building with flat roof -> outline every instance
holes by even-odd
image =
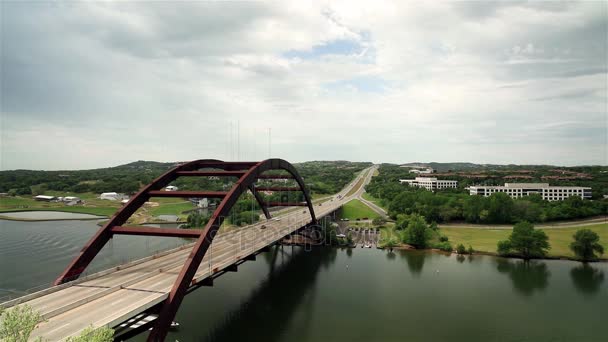
[[[494,193],[501,192],[507,193],[511,198],[519,198],[535,194],[539,194],[544,200],[553,201],[563,200],[571,196],[577,196],[583,199],[591,199],[591,188],[587,187],[569,186],[551,186],[547,183],[505,183],[505,186],[470,186],[469,189],[470,195],[477,195],[486,197],[490,196]]]
[[[58,199],[54,196],[38,195],[34,197],[34,200],[39,201],[46,201],[48,202],[57,200]]]
[[[433,191],[439,189],[456,188],[458,182],[453,180],[439,180],[433,177],[417,177],[414,179],[401,179],[399,180],[401,184],[407,184],[411,186],[419,187],[424,188],[430,191]]]
[[[121,195],[115,192],[106,192],[100,194],[99,198],[103,200],[117,200],[121,199]]]

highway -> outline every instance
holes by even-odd
[[[106,326],[114,327],[166,299],[192,247],[192,243],[180,248],[102,272],[68,283],[25,296],[2,304],[2,306],[28,305],[42,314],[45,320],[34,331],[30,339],[40,337],[52,341],[59,341],[71,336],[78,335],[82,330],[91,325],[95,327]],[[272,244],[289,234],[310,223],[310,216],[307,209],[287,209],[274,218],[217,235],[194,276],[193,285]],[[377,166],[373,166],[363,171],[339,193],[324,202],[315,203],[314,209],[317,219],[325,216],[352,199],[359,198]],[[363,176],[364,182],[358,183]],[[352,191],[355,186],[360,187]]]

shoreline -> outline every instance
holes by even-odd
[[[49,219],[51,218],[43,219],[35,219],[21,218],[9,217],[1,215],[0,216],[0,221],[3,220],[8,221],[29,222],[43,222],[64,221],[85,221],[102,220],[107,219],[107,217],[85,218],[65,218]]]
[[[500,255],[496,252],[476,251],[471,254],[467,253],[463,254],[459,254],[454,251],[450,252],[443,251],[435,248],[431,248],[417,249],[409,245],[401,245],[392,248],[395,250],[403,250],[424,251],[442,254],[452,254],[465,256],[470,255],[483,255],[503,258],[506,259],[513,259],[526,260],[522,257],[517,255]],[[608,258],[599,258],[595,260],[588,261],[584,261],[568,256],[552,256],[548,255],[543,257],[534,257],[527,260],[557,260],[572,261],[584,263],[608,263]],[[377,249],[385,250],[389,248],[377,246]]]

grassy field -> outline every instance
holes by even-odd
[[[360,219],[365,218],[372,219],[377,218],[380,216],[364,204],[358,200],[354,199],[345,204],[342,208],[341,213],[341,218],[346,218],[352,220]]]
[[[6,197],[0,198],[0,213],[4,212],[19,211],[57,211],[77,213],[83,213],[104,216],[112,216],[121,206],[120,201],[111,201],[98,199],[98,194],[90,193],[66,193],[49,191],[44,194],[55,196],[75,196],[81,198],[86,203],[73,206],[67,206],[63,203],[55,202],[46,202],[36,201],[30,197]],[[155,202],[160,205],[150,208],[149,213],[154,216],[166,214],[172,214],[179,215],[184,211],[194,208],[192,204],[179,198],[159,198],[155,197],[150,199],[151,202]]]
[[[470,245],[477,251],[496,253],[497,241],[507,239],[512,230],[504,229],[490,229],[468,228],[452,228],[440,227],[441,234],[448,236],[449,240],[455,248],[460,242],[467,247]],[[552,248],[549,251],[549,256],[560,257],[560,256],[569,257],[575,256],[569,248],[569,244],[573,241],[572,236],[578,229],[587,228],[592,230],[600,235],[600,241],[607,252],[608,250],[608,224],[599,224],[582,227],[577,227],[553,229],[543,229],[549,238],[549,242]],[[604,257],[608,256],[605,253]]]
[[[191,202],[187,201],[180,200],[180,202],[170,203],[164,203],[158,206],[159,207],[154,207],[150,209],[150,213],[154,216],[163,215],[179,215],[177,216],[183,215],[184,211],[190,210],[195,208]]]
[[[333,195],[329,194],[326,194],[314,193],[315,194],[311,194],[311,198],[313,201],[318,199],[325,198]]]
[[[362,195],[362,196],[364,199],[373,203],[385,210],[388,210],[388,208],[384,207],[381,203],[380,199],[374,197],[368,193],[366,192],[365,191]]]
[[[64,193],[63,196],[76,196],[86,201],[86,205],[66,206],[65,204],[56,202],[46,202],[36,201],[30,197],[6,197],[0,198],[0,212],[21,211],[35,211],[39,210],[50,211],[56,211],[93,214],[103,216],[111,216],[121,206],[120,202],[114,201],[106,201],[97,199],[95,194],[82,194]],[[57,194],[48,192],[48,195],[58,196]]]
[[[345,197],[351,196],[352,195],[359,190],[360,187],[362,186],[365,179],[364,177],[361,177],[357,182],[348,192]]]

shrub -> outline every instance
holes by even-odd
[[[386,224],[386,220],[382,218],[375,218],[372,220],[372,224],[376,226],[380,226],[384,224],[385,222]]]
[[[470,244],[467,251],[467,253],[472,255],[474,252],[474,250]]]
[[[464,254],[466,253],[466,249],[464,245],[463,244],[459,244],[456,248],[457,253],[460,254]]]
[[[604,248],[599,242],[599,238],[598,234],[589,229],[580,229],[573,235],[574,241],[570,245],[570,249],[574,252],[577,257],[584,261],[596,259],[597,257],[596,253],[600,254],[604,254]]]
[[[451,243],[447,241],[444,242],[436,243],[435,248],[439,249],[443,251],[450,252],[453,250]]]
[[[447,242],[449,240],[447,236],[443,235],[442,234],[439,238],[439,241],[442,242]]]
[[[503,255],[505,255],[509,253],[511,249],[511,244],[509,240],[502,240],[497,243],[497,250],[498,254]]]
[[[31,334],[38,324],[42,319],[41,315],[30,307],[26,305],[22,306],[17,306],[10,310],[2,312],[0,307],[0,341],[13,341],[15,342],[28,341]]]

